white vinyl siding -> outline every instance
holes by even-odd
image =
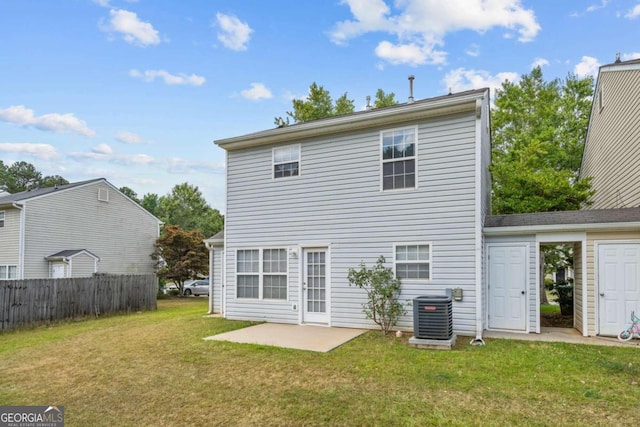
[[[394,242],[432,242],[438,249],[430,261],[437,266],[437,275],[431,274],[428,293],[445,295],[447,288],[462,287],[465,298],[453,305],[456,333],[475,334],[476,263],[475,256],[476,204],[476,116],[474,111],[404,123],[396,129],[413,129],[416,135],[416,188],[409,191],[382,191],[381,131],[377,128],[310,139],[300,142],[300,154],[304,161],[304,174],[295,179],[273,179],[272,152],[276,145],[235,150],[227,152],[227,214],[225,220],[226,250],[226,317],[233,319],[265,320],[284,323],[298,323],[301,317],[299,307],[303,283],[300,247],[329,247],[331,270],[330,326],[375,327],[362,313],[362,303],[367,299],[363,291],[348,285],[348,268],[357,268],[362,261],[370,268],[381,254],[388,259],[387,267],[393,267]],[[251,300],[236,298],[236,250],[254,247],[288,247],[288,300]],[[401,301],[406,302],[425,293],[424,282],[407,280],[402,287]],[[410,310],[400,321],[399,327],[406,330],[414,327]],[[489,135],[483,131],[484,144],[488,145]]]
[[[429,280],[431,267],[430,263],[431,257],[431,244],[403,244],[401,245],[395,245],[395,259],[394,257],[396,277],[402,280]]]

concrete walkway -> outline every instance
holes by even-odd
[[[320,352],[327,352],[357,337],[367,331],[360,329],[340,328],[306,325],[298,325],[271,323],[265,323],[204,338],[206,340],[228,341],[232,342],[256,344]]]
[[[513,333],[503,332],[485,331],[482,338],[494,338],[533,341],[554,342],[562,342],[576,344],[581,344],[607,346],[617,346],[636,347],[640,348],[640,340],[636,339],[624,343],[613,337],[602,337],[598,336],[584,337],[575,329],[567,328],[545,328],[543,327],[540,334],[534,333]]]

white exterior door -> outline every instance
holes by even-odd
[[[64,278],[65,276],[65,264],[59,263],[55,263],[51,265],[51,278]]]
[[[328,273],[329,269],[327,268],[328,260],[328,252],[326,248],[313,248],[304,250],[303,301],[303,322],[308,323],[320,323],[329,324],[329,319],[328,308],[329,304]]]
[[[631,311],[635,311],[640,317],[640,243],[614,243],[610,244],[599,244],[597,253],[598,257],[598,309],[599,335],[615,336],[626,326],[630,323]]]
[[[488,279],[489,293],[489,311],[488,328],[495,329],[521,331],[526,331],[527,271],[526,245],[489,245],[488,249],[489,263]]]

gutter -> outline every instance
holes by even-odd
[[[487,236],[518,235],[528,235],[537,233],[548,232],[586,231],[620,231],[638,229],[640,228],[640,221],[632,222],[604,223],[561,224],[516,226],[492,227],[483,227],[483,233]]]

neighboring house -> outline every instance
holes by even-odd
[[[160,221],[103,178],[32,190],[0,197],[0,279],[58,278],[63,277],[84,277],[99,273],[126,274],[143,274],[154,273],[154,264],[150,256],[154,249],[153,245],[159,234]]]
[[[598,210],[499,216],[491,216],[489,162],[491,157],[489,90],[477,90],[334,117],[216,141],[227,153],[227,208],[224,232],[205,240],[210,251],[211,309],[229,318],[300,324],[308,323],[342,327],[376,327],[361,311],[367,295],[360,289],[348,286],[348,268],[357,268],[361,262],[371,267],[381,254],[402,282],[401,302],[423,295],[444,295],[447,289],[462,289],[462,299],[453,302],[453,332],[474,336],[479,343],[485,330],[540,333],[540,246],[550,244],[574,244],[575,291],[574,326],[584,335],[617,335],[633,308],[640,313],[640,208]],[[413,330],[411,306],[400,320],[398,329]]]
[[[581,178],[592,177],[592,185],[596,192],[592,199],[593,204],[585,208],[592,209],[637,207],[640,205],[640,59],[622,62],[618,57],[617,62],[600,67],[596,86],[580,174]]]

